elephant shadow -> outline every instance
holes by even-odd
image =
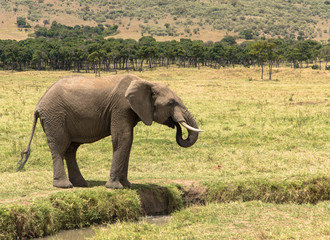
[[[87,180],[88,186],[90,188],[100,186],[104,186],[106,183],[106,181],[92,180]]]
[[[141,184],[136,183],[132,183],[130,189],[134,190],[153,189],[165,189],[165,187],[163,186],[151,183]],[[107,181],[97,180],[87,180],[88,186],[88,188],[98,187],[101,186],[105,186],[106,182]]]
[[[173,210],[173,193],[167,187],[151,183],[141,184],[136,184],[132,183],[130,189],[136,191],[139,196],[141,202],[141,206],[142,210],[145,215],[166,215],[170,214]],[[106,183],[106,181],[92,180],[88,180],[89,188],[91,188],[100,186],[104,186]]]

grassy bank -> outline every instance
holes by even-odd
[[[259,200],[275,203],[291,202],[302,203],[314,203],[320,200],[326,200],[329,192],[330,153],[329,100],[330,72],[305,69],[278,68],[274,70],[274,81],[259,81],[260,68],[228,68],[217,70],[207,68],[195,69],[184,69],[172,68],[157,70],[150,72],[134,73],[147,80],[161,82],[169,85],[182,99],[199,124],[205,131],[193,147],[186,149],[180,148],[175,142],[175,131],[155,123],[149,127],[139,123],[135,129],[135,136],[130,158],[129,179],[133,184],[166,184],[174,182],[187,186],[207,186],[209,190],[209,198],[221,202]],[[0,205],[5,217],[10,206],[33,206],[38,199],[45,199],[49,207],[51,196],[61,196],[63,190],[52,188],[52,162],[45,136],[39,123],[31,147],[32,151],[30,158],[22,172],[15,173],[16,164],[20,157],[20,152],[26,147],[31,129],[34,109],[41,96],[52,83],[63,76],[73,74],[68,72],[0,72],[0,162]],[[108,179],[112,153],[111,138],[106,138],[96,143],[84,145],[78,150],[78,161],[82,173],[90,185],[90,191],[101,189]],[[309,216],[314,211],[307,205],[302,205],[301,218]],[[287,211],[291,214],[300,206],[290,205]],[[253,207],[242,203],[246,211],[253,211]],[[26,215],[28,210],[23,210],[19,207],[12,207]],[[268,211],[276,213],[276,209],[268,206]],[[64,193],[70,195],[72,190],[68,190]]]
[[[178,187],[171,185],[163,187],[152,185],[134,185],[133,190],[111,190],[103,188],[84,189],[69,191],[63,191],[51,194],[46,197],[35,199],[32,203],[27,203],[0,205],[0,239],[23,239],[36,238],[51,235],[61,230],[80,228],[87,227],[97,224],[108,224],[120,221],[135,221],[145,214],[156,214],[161,213],[169,214],[182,208],[183,204],[182,194]],[[149,204],[154,206],[163,205],[167,205],[159,208],[165,212],[150,212]]]
[[[0,239],[20,239],[35,238],[54,234],[60,230],[87,227],[94,224],[109,223],[117,221],[132,220],[137,220],[141,215],[140,201],[135,191],[108,191],[104,189],[100,190],[89,190],[70,192],[61,192],[52,194],[47,198],[42,198],[35,201],[29,205],[10,204],[6,206],[2,205],[0,208]]]
[[[174,235],[180,238],[199,239],[235,236],[235,234],[219,235],[219,230],[227,228],[227,224],[235,223],[239,213],[244,219],[244,228],[252,228],[243,234],[255,234],[257,226],[252,226],[266,219],[262,216],[266,211],[272,210],[268,215],[274,223],[280,217],[274,209],[282,209],[287,214],[294,215],[293,211],[300,211],[297,221],[293,223],[287,234],[296,231],[298,235],[303,233],[301,228],[303,217],[316,214],[322,220],[312,221],[315,225],[320,223],[318,234],[325,236],[330,233],[326,228],[330,221],[328,211],[330,206],[326,200],[330,200],[329,192],[330,186],[328,177],[323,179],[312,179],[308,182],[292,182],[248,181],[226,185],[222,183],[209,184],[206,189],[192,200],[191,194],[197,192],[198,188],[188,190],[179,185],[158,186],[154,184],[149,185],[135,184],[131,190],[110,190],[100,187],[90,189],[70,190],[53,193],[46,197],[36,199],[30,203],[0,204],[0,239],[23,239],[34,238],[51,235],[61,230],[87,227],[97,224],[111,224],[121,222],[110,227],[104,231],[100,229],[94,239],[119,239],[126,235],[125,239],[149,239],[157,236],[163,239],[171,239]],[[163,228],[145,223],[124,223],[138,220],[142,215],[169,214],[175,212],[170,223]],[[206,204],[206,206],[192,205],[188,209],[182,210],[188,200]],[[276,234],[282,233],[279,229],[283,221],[265,235],[273,234],[273,231],[277,230]],[[286,204],[284,208],[276,206],[277,203]],[[302,209],[312,211],[304,214]],[[305,203],[299,207],[295,203]],[[204,228],[208,229],[206,237],[205,233]],[[309,203],[319,203],[313,206]],[[250,202],[254,200],[259,200],[259,202]],[[119,227],[119,231],[112,231]],[[260,231],[267,230],[261,227]],[[227,212],[222,210],[227,207]],[[220,220],[223,216],[227,219]],[[308,233],[313,233],[311,228]],[[220,202],[229,204],[220,204]]]
[[[258,179],[240,181],[229,183],[208,183],[207,192],[206,197],[205,195],[206,202],[210,202],[217,201],[215,202],[250,201],[257,200],[267,202],[281,204],[286,203],[309,204],[315,204],[321,201],[330,201],[330,177],[315,177],[313,178],[306,178],[303,180],[280,180]]]

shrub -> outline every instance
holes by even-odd
[[[21,28],[31,28],[31,26],[26,20],[26,18],[22,17],[17,17],[17,22],[16,22],[18,27]]]
[[[314,66],[313,64],[311,68],[315,70],[315,69],[319,69],[319,67],[316,63]]]

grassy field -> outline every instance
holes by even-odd
[[[329,176],[330,168],[330,129],[329,124],[330,72],[307,69],[294,69],[283,67],[274,70],[273,81],[260,81],[260,68],[249,69],[237,67],[217,70],[207,68],[195,69],[161,68],[154,71],[139,72],[133,73],[147,80],[165,83],[178,94],[196,119],[200,127],[205,131],[193,147],[186,149],[180,148],[175,142],[175,131],[156,123],[149,127],[139,123],[135,130],[135,137],[130,159],[129,178],[132,183],[148,183],[165,184],[173,182],[194,186],[217,182],[230,184],[245,181],[252,182],[266,180],[277,182],[304,181],[312,178]],[[30,158],[22,172],[15,172],[20,153],[27,145],[32,125],[34,108],[45,91],[55,80],[73,73],[67,72],[7,72],[1,71],[0,78],[0,205],[11,203],[25,204],[58,191],[63,191],[52,187],[52,162],[45,136],[39,123],[32,143],[32,150]],[[230,217],[238,206],[241,215],[234,215],[237,219],[244,218],[249,212],[261,215],[273,216],[270,222],[265,223],[260,232],[246,233],[246,238],[263,237],[288,238],[292,236],[303,236],[303,226],[308,223],[317,224],[323,220],[323,228],[329,225],[329,217],[326,213],[329,206],[328,201],[316,206],[302,205],[288,205],[280,206],[257,203],[231,204],[225,218]],[[78,159],[82,173],[91,186],[102,186],[108,180],[112,154],[111,138],[106,138],[98,142],[82,146],[78,152]],[[283,215],[290,216],[287,221],[295,217],[297,210],[299,215],[292,230],[284,237],[275,233],[286,223],[276,221]],[[188,211],[197,211],[202,218],[206,212],[212,209],[220,214],[226,205],[217,205]],[[233,229],[242,226],[250,226],[249,219],[235,226],[221,225],[220,228]],[[220,226],[211,224],[210,237]],[[322,213],[322,220],[307,220]],[[329,232],[321,230],[317,233],[323,236],[329,236]],[[165,228],[169,230],[177,225],[171,223]],[[313,234],[313,228],[308,228],[309,234]],[[199,230],[195,231],[192,236],[197,236]],[[219,218],[204,220],[207,221],[215,221]],[[239,235],[228,235],[229,239]],[[183,232],[189,231],[183,226]]]
[[[253,240],[260,239],[329,239],[330,232],[329,229],[330,225],[329,208],[329,203],[324,203],[317,205],[297,205],[291,204],[281,205],[269,204],[255,201],[243,203],[239,202],[234,202],[227,204],[213,204],[185,209],[179,212],[173,214],[169,222],[163,225],[156,225],[145,222],[133,223],[117,223],[107,227],[96,230],[96,236],[91,238],[94,240],[111,239],[139,239],[143,240],[152,239],[163,239],[165,240],[178,239],[249,239]]]

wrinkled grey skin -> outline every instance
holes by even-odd
[[[196,122],[177,95],[166,86],[162,84],[145,81],[133,75],[119,75],[103,78],[90,78],[79,76],[72,76],[61,79],[51,86],[41,98],[35,110],[33,127],[29,144],[26,150],[22,152],[22,158],[18,171],[23,167],[29,156],[31,143],[37,120],[39,118],[47,139],[53,161],[53,185],[60,188],[83,187],[89,186],[78,168],[76,157],[76,152],[81,144],[94,142],[110,135],[112,135],[113,155],[109,181],[105,185],[109,188],[119,188],[130,187],[130,183],[127,178],[129,158],[133,137],[133,129],[140,120],[147,125],[151,125],[153,121],[173,128],[177,127],[176,141],[181,147],[190,147],[197,141],[198,132],[188,130],[188,138],[183,140],[179,122],[184,122],[194,128],[198,128]],[[66,176],[63,161],[65,157],[69,176]]]

